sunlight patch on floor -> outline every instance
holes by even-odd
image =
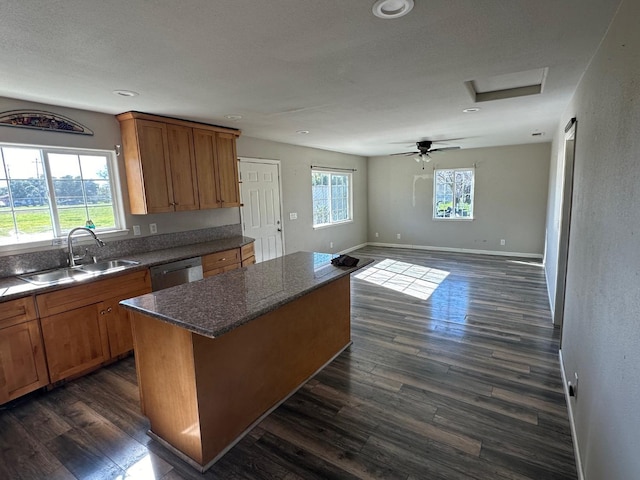
[[[450,273],[446,271],[389,259],[385,259],[358,273],[354,277],[422,300],[427,300]]]

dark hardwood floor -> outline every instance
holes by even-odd
[[[352,346],[268,417],[204,475],[200,475],[145,435],[149,424],[140,413],[133,357],[128,358],[52,391],[28,396],[0,410],[0,479],[8,479],[234,479],[354,479],[359,478],[412,479],[577,479],[569,425],[557,357],[559,332],[551,323],[543,271],[535,262],[499,257],[368,247],[350,254],[376,258],[376,264],[352,277]]]

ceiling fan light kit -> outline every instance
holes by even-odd
[[[377,0],[374,4],[372,8],[373,13],[376,17],[384,19],[393,19],[401,17],[409,13],[414,7],[414,0]]]

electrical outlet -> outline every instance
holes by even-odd
[[[378,238],[379,237],[379,233],[377,232],[375,232],[375,237]]]
[[[141,233],[140,226],[138,225],[134,225],[133,228],[133,232],[134,236],[138,236],[142,234]]]
[[[329,242],[331,243],[329,244],[331,249],[333,249],[333,244],[334,246],[333,242]]]
[[[506,244],[506,240],[504,239],[500,239],[500,244],[501,246],[505,246]]]
[[[297,218],[297,212],[290,212],[289,216],[290,218],[290,220],[296,220]]]
[[[399,232],[397,235],[397,239],[401,239],[401,235]]]
[[[156,223],[153,223],[149,224],[150,233],[152,234],[156,234],[157,232],[157,225]]]

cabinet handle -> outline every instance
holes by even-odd
[[[221,262],[219,261],[225,261],[226,259],[227,258],[222,258],[217,261]]]
[[[100,315],[105,315],[106,313],[106,311],[105,310],[101,310],[100,313]]]
[[[110,313],[112,312],[112,307],[108,307],[107,312]]]

